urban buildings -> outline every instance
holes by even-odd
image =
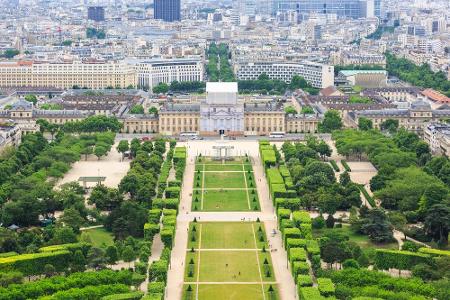
[[[237,62],[234,64],[235,74],[239,80],[255,80],[262,74],[268,75],[270,79],[275,79],[284,81],[289,83],[294,75],[298,75],[304,78],[314,87],[323,88],[334,85],[334,68],[333,66],[310,62],[293,63],[287,62]]]
[[[182,0],[155,0],[154,3],[154,18],[156,19],[160,19],[164,21],[169,22],[180,21],[181,19],[181,6],[180,1]]]
[[[102,89],[109,87],[115,88],[116,87],[125,88],[129,86],[136,87],[136,75],[135,71],[131,66],[121,62],[82,62],[78,61],[66,62],[45,62],[20,61],[16,62],[0,62],[0,87],[50,87],[68,89],[75,87],[83,88]]]
[[[160,83],[165,83],[169,84],[175,81],[181,82],[200,81],[204,81],[204,66],[203,61],[199,58],[182,58],[178,59],[154,59],[136,62],[134,63],[137,75],[137,86],[140,88],[152,89]]]
[[[99,22],[105,21],[105,11],[104,7],[98,6],[92,6],[88,7],[88,20]]]
[[[433,154],[450,156],[450,124],[442,123],[429,123],[425,128],[423,137],[430,147]]]

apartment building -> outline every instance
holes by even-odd
[[[440,123],[428,123],[424,130],[424,134],[423,139],[428,143],[433,154],[450,156],[450,124]]]
[[[262,74],[267,74],[270,79],[275,79],[284,81],[289,84],[294,75],[298,75],[302,77],[315,88],[325,88],[334,85],[334,68],[333,66],[310,62],[293,63],[281,62],[236,62],[234,66],[236,76],[240,80],[255,80]]]
[[[101,89],[109,87],[117,88],[115,87],[125,88],[129,86],[136,86],[136,74],[134,68],[122,62],[70,62],[64,63],[42,62],[20,61],[18,62],[0,62],[0,87],[52,87],[66,89],[76,86],[80,88]]]
[[[137,75],[137,84],[139,88],[146,88],[151,89],[161,83],[165,83],[169,84],[174,81],[182,82],[203,81],[204,77],[204,65],[200,58],[189,59],[191,58],[181,58],[179,59],[159,59],[137,62],[135,64],[135,68]]]

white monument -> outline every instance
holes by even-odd
[[[222,134],[233,135],[239,135],[243,134],[244,128],[244,107],[243,102],[240,102],[238,98],[238,86],[237,82],[208,82],[206,86],[206,91],[207,95],[205,101],[200,104],[200,133],[206,135]]]

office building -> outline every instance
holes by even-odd
[[[203,81],[204,75],[204,65],[200,59],[193,58],[193,59],[186,58],[188,59],[178,58],[180,59],[156,59],[138,62],[134,65],[137,73],[137,84],[139,88],[147,88],[151,90],[160,83],[165,83],[169,84],[175,81],[182,82]]]
[[[155,19],[159,19],[167,22],[171,22],[180,21],[181,19],[181,5],[180,0],[155,0],[154,3],[154,17]]]
[[[105,11],[104,7],[98,6],[90,6],[92,7],[88,7],[88,20],[99,22],[105,21]]]
[[[276,14],[280,12],[295,11],[301,15],[307,15],[315,13],[322,14],[333,14],[340,18],[351,18],[355,19],[373,17],[375,14],[375,0],[274,0],[273,13]]]
[[[136,86],[136,74],[134,68],[122,62],[94,62],[86,63],[75,61],[66,63],[58,62],[46,62],[21,61],[17,62],[0,62],[0,87],[50,87],[66,89],[76,86],[80,88],[103,89],[109,87],[118,87],[125,88],[129,86]]]
[[[330,86],[334,84],[334,67],[332,66],[311,62],[292,63],[288,62],[240,62],[234,64],[235,74],[239,80],[255,80],[262,74],[268,75],[270,79],[275,79],[284,81],[289,84],[294,75],[298,75],[302,77],[314,87],[323,88]]]

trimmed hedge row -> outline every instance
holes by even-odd
[[[341,163],[346,171],[349,172],[351,172],[351,169],[346,161],[347,160],[341,160]]]
[[[88,286],[81,288],[74,288],[69,290],[63,291],[59,291],[54,294],[50,296],[41,297],[40,300],[57,300],[70,299],[74,300],[95,299],[99,299],[103,297],[108,295],[126,293],[130,291],[129,286],[122,284],[114,284],[112,285],[108,285]]]
[[[300,299],[305,300],[320,300],[325,299],[320,293],[318,289],[319,288],[311,287],[302,287],[300,288],[299,289],[299,295]]]
[[[30,275],[36,275],[44,273],[44,266],[48,264],[53,265],[58,272],[63,271],[68,268],[72,253],[72,252],[68,250],[59,250],[61,251],[48,252],[25,254],[0,258],[0,272],[18,271],[22,273],[27,276]]]
[[[340,170],[340,169],[337,164],[335,160],[330,160],[330,163],[332,167],[335,171],[335,172],[339,172]]]
[[[327,297],[333,296],[335,293],[335,287],[331,279],[327,278],[317,278],[318,288],[319,291],[322,296]]]
[[[379,269],[386,270],[393,268],[401,270],[411,270],[415,265],[423,263],[427,264],[431,264],[431,256],[427,254],[405,251],[391,250],[381,249],[377,249],[375,257],[375,264]]]
[[[369,204],[374,208],[376,207],[376,204],[374,199],[368,193],[364,186],[358,184],[357,186],[360,190]]]
[[[55,245],[39,248],[39,252],[43,253],[44,252],[53,252],[65,250],[68,250],[73,253],[79,250],[86,256],[88,252],[92,245],[87,243],[71,243],[67,244],[63,244]]]
[[[432,256],[450,256],[450,251],[446,250],[442,250],[436,249],[428,248],[422,247],[424,248],[419,248],[418,252],[424,254],[426,254]]]
[[[135,291],[135,292],[126,293],[118,294],[114,294],[102,297],[101,300],[140,300],[144,295],[144,293],[139,291]]]

